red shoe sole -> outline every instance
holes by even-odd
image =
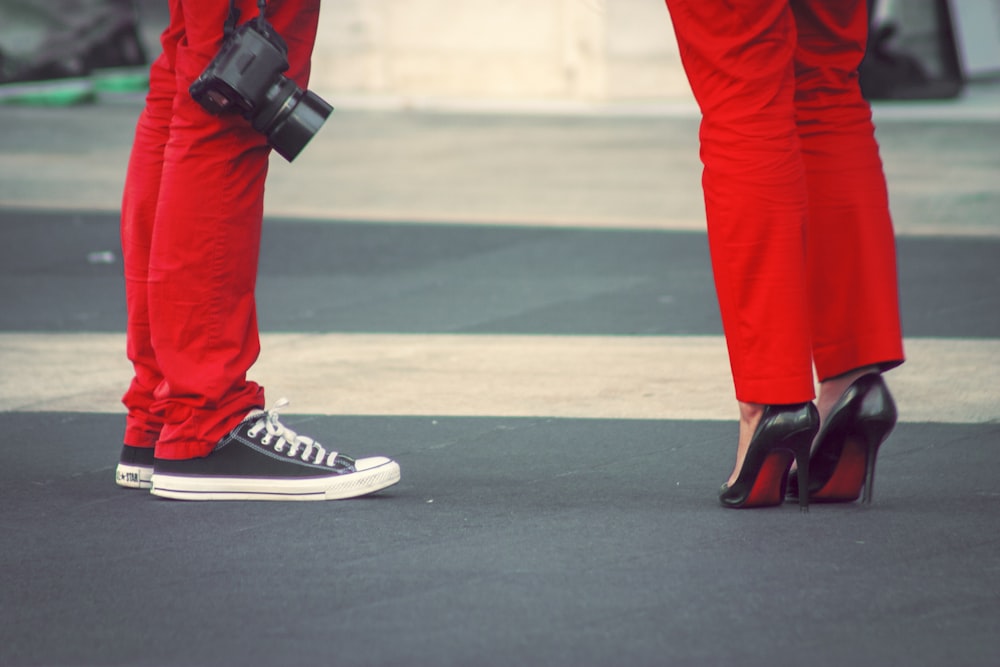
[[[816,502],[850,502],[856,500],[860,496],[865,477],[867,458],[866,450],[860,441],[854,438],[849,438],[845,440],[840,458],[829,480],[817,491],[810,495],[810,500]]]
[[[784,500],[783,478],[791,463],[793,456],[791,452],[784,450],[770,452],[764,462],[752,487],[741,507],[758,507],[778,505],[782,504]]]

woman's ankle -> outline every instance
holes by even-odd
[[[816,405],[822,422],[849,386],[859,378],[867,374],[880,372],[880,368],[876,364],[853,369],[842,374],[821,381],[817,398]]]
[[[736,462],[728,483],[731,485],[737,477],[740,471],[751,440],[763,413],[765,408],[764,404],[750,403],[739,401],[739,432]]]

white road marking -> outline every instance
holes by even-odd
[[[735,420],[736,411],[723,338],[716,336],[620,336],[337,334],[289,334],[263,334],[261,357],[250,376],[265,385],[270,403],[283,395],[291,399],[290,413],[311,414],[476,416],[520,416],[582,418]],[[1,333],[0,338],[0,411],[123,412],[119,399],[130,378],[123,334]],[[908,363],[887,375],[900,409],[901,421],[918,422],[980,423],[1000,420],[1000,388],[995,381],[1000,363],[1000,340],[915,338],[906,340]]]

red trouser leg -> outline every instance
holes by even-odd
[[[191,99],[187,88],[219,50],[229,0],[171,0],[171,22],[163,36],[163,53],[152,68],[151,89],[137,127],[123,198],[122,235],[128,310],[128,353],[136,373],[124,400],[129,411],[124,442],[143,447],[155,441],[159,458],[184,458],[208,455],[218,440],[252,409],[263,407],[263,389],[245,376],[260,352],[254,295],[263,211],[263,195],[269,150],[265,138],[238,116],[212,117]],[[318,18],[319,0],[287,0],[269,4],[268,18],[289,45],[289,76],[305,87]],[[257,15],[255,0],[239,0],[244,20]]]
[[[828,331],[844,332],[854,315],[852,287],[827,294],[822,284],[812,285],[815,275],[829,271],[829,280],[836,280],[844,251],[855,252],[854,246],[876,235],[890,241],[851,259],[852,265],[874,261],[884,265],[887,252],[891,270],[878,269],[882,282],[859,291],[874,289],[882,296],[882,306],[896,312],[894,252],[887,208],[882,200],[885,228],[863,237],[854,234],[863,223],[854,224],[849,237],[832,246],[812,237],[812,217],[831,219],[824,201],[813,196],[823,190],[832,194],[848,185],[840,168],[854,159],[849,152],[837,157],[840,167],[832,169],[819,144],[828,152],[838,148],[837,133],[856,134],[858,127],[829,128],[851,114],[826,108],[843,103],[845,94],[806,74],[806,53],[825,64],[829,48],[818,39],[819,28],[829,22],[828,31],[844,24],[854,25],[865,4],[859,2],[828,3],[824,14],[810,14],[816,24],[799,26],[808,6],[825,3],[781,0],[738,0],[724,3],[700,0],[667,0],[687,75],[704,117],[700,133],[708,233],[716,286],[738,400],[774,404],[806,401],[813,397],[813,341],[833,334],[843,345],[868,345],[852,332],[845,335]],[[816,113],[824,113],[823,127],[815,127],[816,115],[806,119],[798,108],[807,98]],[[848,49],[855,50],[858,36],[853,33]],[[834,136],[816,141],[816,135],[826,131]]]
[[[868,23],[865,2],[792,2],[799,33],[796,67],[797,88],[796,108],[809,194],[808,263],[814,363],[821,381],[863,366],[878,365],[887,370],[904,359],[899,311],[895,246],[883,168],[872,125],[870,105],[861,95],[856,73],[865,51]]]
[[[806,280],[805,233],[807,206],[806,180],[795,123],[794,94],[795,23],[786,1],[740,0],[722,3],[714,0],[667,0],[686,73],[703,115],[700,133],[704,192],[712,266],[737,396],[740,401],[775,404],[805,402],[814,396]]]
[[[151,67],[149,91],[144,109],[138,121],[126,177],[122,206],[121,229],[127,311],[127,355],[133,365],[134,376],[123,400],[128,410],[124,443],[131,446],[154,447],[163,425],[163,417],[152,412],[155,391],[164,379],[152,348],[150,329],[148,292],[148,274],[151,243],[162,170],[164,149],[168,139],[176,84],[173,69],[177,44],[183,35],[183,22],[173,20],[161,37],[163,51]]]

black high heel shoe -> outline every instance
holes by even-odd
[[[719,494],[721,505],[731,508],[746,508],[779,505],[784,499],[789,470],[793,457],[798,467],[798,488],[805,490],[809,488],[809,452],[811,443],[818,429],[819,419],[815,406],[810,402],[796,405],[766,406],[752,438],[737,479],[732,486],[724,484]],[[799,495],[800,506],[804,511],[808,506],[809,495],[804,492]]]
[[[897,419],[897,410],[891,394],[879,373],[870,373],[860,377],[849,386],[828,415],[816,439],[810,459],[809,499],[815,502],[852,502],[862,496],[862,503],[871,503],[875,467],[878,450],[893,428]],[[798,484],[789,483],[788,495],[801,495]]]

